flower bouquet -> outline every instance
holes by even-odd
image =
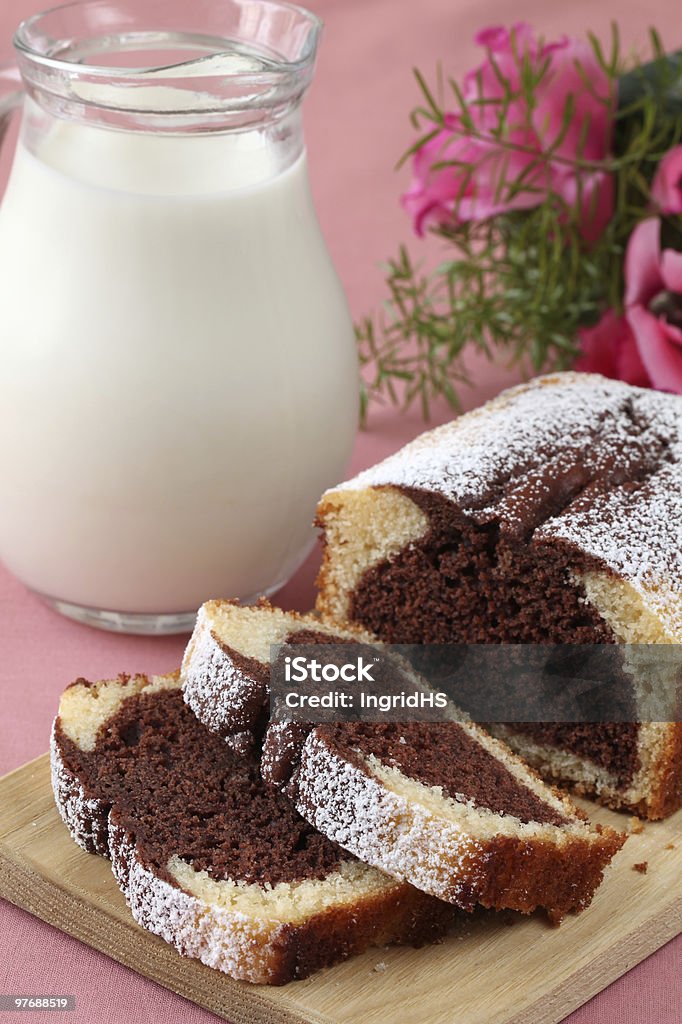
[[[458,385],[470,383],[464,358],[470,349],[522,363],[527,372],[571,367],[599,372],[631,383],[682,393],[682,55],[665,55],[655,30],[651,32],[652,59],[645,63],[622,60],[616,28],[608,54],[596,38],[543,41],[524,23],[510,28],[487,28],[476,37],[485,59],[460,82],[440,76],[435,89],[416,71],[423,100],[411,116],[418,137],[404,158],[412,161],[413,181],[401,200],[418,237],[434,233],[445,245],[444,259],[428,274],[414,263],[406,247],[387,265],[388,300],[381,316],[366,318],[357,328],[364,373],[364,409],[373,397],[408,405],[419,400],[425,416],[433,399],[442,396],[456,409],[459,404]]]

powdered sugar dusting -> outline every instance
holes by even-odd
[[[256,747],[256,738],[254,734],[248,731],[243,731],[224,737],[226,745],[235,753],[240,756],[249,756],[255,753]]]
[[[385,871],[393,877],[411,883],[426,892],[471,910],[476,901],[472,893],[483,883],[485,876],[483,865],[484,846],[468,834],[437,819],[415,802],[409,805],[366,771],[336,754],[313,732],[304,745],[294,801],[298,809],[318,830],[366,863]]]
[[[333,490],[342,491],[389,485],[421,489],[443,495],[478,522],[502,518],[513,522],[520,491],[524,502],[541,502],[550,481],[576,466],[587,480],[616,471],[621,481],[600,494],[599,488],[589,494],[589,502],[578,497],[535,529],[533,542],[566,543],[578,548],[630,583],[664,619],[671,632],[682,640],[682,397],[630,386],[595,375],[566,373],[541,378],[506,392],[482,408],[424,434],[392,456]]]
[[[192,957],[235,978],[256,983],[268,983],[281,966],[285,926],[251,917],[239,912],[208,905],[195,896],[165,881],[142,864],[133,841],[112,815],[109,832],[109,840],[114,874],[136,921],[148,930],[160,936],[185,956]]]
[[[306,737],[312,728],[312,724],[271,718],[266,731],[261,750],[260,765],[262,778],[268,783],[279,786],[286,792],[285,782],[290,779],[297,767],[302,747]]]
[[[50,756],[51,780],[56,806],[74,841],[87,852],[109,857],[107,831],[108,805],[97,799],[87,797],[81,782],[65,764],[56,732],[57,719],[53,724],[50,741]]]
[[[198,615],[194,634],[185,656],[182,669],[183,699],[202,723],[212,731],[224,736],[242,732],[249,733],[256,724],[254,710],[261,702],[253,698],[259,687],[255,679],[243,673],[220,644],[211,627],[211,622],[206,610],[203,606]]]
[[[633,587],[656,613],[672,638],[682,642],[682,462],[662,469],[634,492],[623,487],[596,497],[588,510],[568,509],[562,516],[543,525],[537,532],[538,539],[569,542],[604,564]]]
[[[389,787],[367,767],[339,753],[315,730],[304,744],[299,770],[292,785],[292,796],[299,812],[324,834],[367,863],[430,894],[470,911],[477,902],[490,906],[529,910],[545,905],[551,916],[561,917],[569,909],[579,909],[589,903],[605,866],[622,843],[622,836],[605,842],[606,835],[594,831],[541,828],[537,836],[509,835],[502,838],[481,827],[475,819],[457,819],[434,810],[427,799],[422,802]],[[505,843],[512,844],[524,879],[524,892],[520,901],[514,878],[507,879],[503,852],[501,863],[496,860],[498,850],[506,850]]]

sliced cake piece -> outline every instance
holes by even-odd
[[[111,856],[114,872],[136,920],[186,954],[241,980],[281,985],[377,944],[405,942],[417,945],[442,937],[453,916],[450,907],[356,860],[315,830],[295,810],[288,798],[262,782],[255,759],[236,755],[222,739],[204,728],[183,702],[177,674],[163,677],[125,677],[93,684],[80,679],[64,692],[54,725],[51,748],[53,785],[57,806],[75,841],[89,851]]]
[[[236,736],[245,743],[250,734],[261,735],[268,723],[270,709],[269,690],[271,646],[305,639],[306,631],[312,626],[317,636],[338,637],[338,628],[326,625],[314,617],[284,611],[271,605],[265,598],[254,606],[241,606],[238,601],[222,600],[208,601],[199,609],[194,630],[184,655],[181,671],[184,699],[207,728],[234,742]],[[372,643],[375,639],[368,632],[349,627],[345,631],[346,637]]]
[[[629,386],[594,375],[567,373],[544,377],[505,392],[488,404],[416,439],[393,456],[324,494],[318,509],[324,549],[318,608],[323,617],[364,628],[391,643],[455,643],[680,644],[682,640],[682,397]],[[516,750],[551,778],[571,782],[609,804],[658,819],[682,805],[682,728],[672,700],[659,719],[654,711],[665,694],[652,693],[645,677],[633,691],[633,719],[646,724],[534,725],[503,733]]]
[[[514,909],[526,913],[543,906],[554,921],[587,906],[602,878],[604,868],[624,843],[624,836],[608,828],[592,828],[570,800],[549,787],[502,743],[449,709],[449,722],[401,724],[345,723],[310,725],[273,720],[265,734],[262,765],[264,776],[284,790],[301,814],[326,836],[370,864],[468,911],[477,903],[487,907]],[[222,708],[219,729],[224,734],[230,715],[225,709],[232,702],[241,711],[246,706],[239,693],[259,696],[252,704],[259,716],[266,701],[271,645],[284,643],[327,644],[332,636],[339,643],[368,642],[368,635],[262,605],[243,608],[229,602],[211,602],[203,607],[183,664],[185,698],[212,728],[217,722],[210,705]],[[201,683],[201,702],[193,695],[209,636],[212,674]],[[395,669],[419,688],[426,685],[400,660]],[[249,724],[240,717],[239,729]]]

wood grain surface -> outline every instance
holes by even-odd
[[[236,1024],[468,1024],[554,1024],[682,930],[682,811],[665,823],[645,824],[643,833],[630,835],[590,908],[553,929],[542,918],[484,912],[463,916],[444,944],[423,949],[376,949],[305,980],[278,989],[238,982],[177,954],[170,946],[135,925],[105,860],[84,853],[72,842],[54,807],[50,786],[48,756],[43,756],[0,779],[0,895],[134,970]],[[626,829],[630,819],[582,802],[593,818]],[[647,861],[646,874],[633,867]]]

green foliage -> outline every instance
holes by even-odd
[[[414,262],[405,246],[386,266],[387,299],[381,313],[365,318],[356,328],[364,379],[362,401],[363,419],[371,401],[387,401],[405,408],[418,401],[425,419],[433,399],[444,397],[455,410],[459,407],[459,387],[469,385],[464,356],[472,350],[536,371],[569,367],[578,352],[578,329],[594,324],[606,309],[622,310],[624,253],[633,227],[652,213],[650,186],[657,164],[666,151],[682,139],[682,55],[665,56],[656,32],[651,33],[653,60],[625,70],[621,63],[618,35],[615,27],[608,56],[596,38],[589,37],[595,54],[612,87],[609,115],[613,120],[613,153],[602,162],[583,159],[581,142],[570,161],[557,152],[574,117],[572,97],[567,100],[560,129],[541,155],[525,149],[509,137],[508,113],[511,105],[523,97],[530,125],[538,88],[548,70],[548,62],[531,62],[525,53],[516,54],[521,86],[514,92],[488,53],[501,86],[501,98],[494,103],[494,124],[482,135],[457,83],[439,81],[434,94],[420,73],[415,72],[423,100],[411,115],[412,125],[422,134],[403,157],[403,162],[446,125],[446,109],[455,110],[467,135],[494,141],[503,154],[519,151],[533,156],[520,178],[501,175],[500,199],[532,192],[540,203],[529,209],[496,215],[478,222],[456,220],[457,204],[452,222],[433,230],[443,240],[447,258],[428,272]],[[587,242],[579,228],[582,176],[597,170],[613,177],[614,214],[597,241]],[[577,175],[579,201],[572,207],[546,187],[548,164],[565,162]],[[466,183],[478,167],[458,162],[456,166]],[[679,225],[667,224],[663,230],[676,235],[675,247],[682,248]]]

